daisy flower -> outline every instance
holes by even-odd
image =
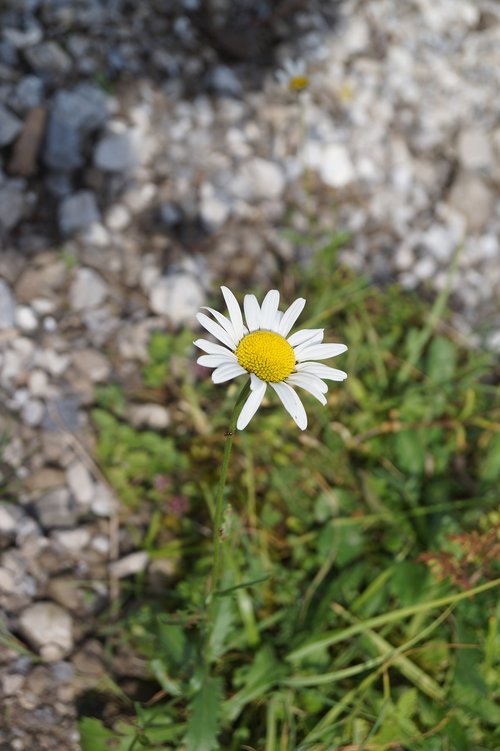
[[[243,304],[244,316],[234,294],[224,285],[221,289],[229,314],[228,318],[212,308],[204,308],[212,315],[213,319],[204,313],[197,313],[198,322],[221,343],[219,344],[203,339],[197,340],[193,343],[205,353],[196,360],[200,365],[213,368],[212,379],[214,383],[223,383],[244,374],[250,374],[250,393],[242,409],[237,422],[237,429],[241,430],[246,427],[260,406],[268,385],[275,391],[286,409],[301,430],[307,427],[307,415],[295,387],[304,388],[325,406],[326,380],[341,381],[348,377],[345,372],[318,362],[338,355],[348,350],[344,344],[323,343],[324,329],[302,329],[289,336],[291,330],[302,311],[306,302],[304,298],[297,298],[285,312],[279,311],[279,291],[270,289],[260,306],[255,296],[250,294],[245,295]]]
[[[309,78],[307,74],[305,62],[302,60],[294,61],[290,59],[285,60],[282,68],[275,73],[278,81],[285,86],[292,92],[300,93],[308,87],[309,83]]]

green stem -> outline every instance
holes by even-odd
[[[221,575],[222,556],[221,543],[221,530],[223,517],[225,509],[224,494],[230,458],[236,426],[236,423],[250,390],[250,380],[248,380],[243,387],[238,396],[231,417],[228,431],[226,433],[226,439],[223,460],[216,497],[213,527],[213,558],[212,571],[209,584],[208,593],[208,619],[210,623],[212,606],[215,594],[218,588]]]

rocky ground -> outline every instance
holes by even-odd
[[[446,285],[457,247],[458,272],[451,280],[457,323],[475,344],[500,349],[500,99],[500,6],[493,0],[387,0],[303,1],[150,0],[141,4],[121,0],[6,0],[0,6],[0,430],[5,435],[0,474],[16,494],[0,502],[1,705],[0,749],[78,749],[76,698],[96,684],[106,667],[101,645],[93,639],[92,620],[108,603],[120,580],[148,566],[146,554],[134,551],[118,531],[119,504],[92,459],[93,438],[87,414],[97,384],[129,377],[145,359],[149,333],[154,329],[190,325],[216,279],[240,289],[277,278],[292,258],[306,261],[312,251],[307,237],[327,238],[338,230],[352,233],[341,260],[378,280],[399,279],[404,286],[437,292]],[[276,71],[287,58],[305,61],[310,87],[297,96],[276,80]],[[130,408],[136,425],[167,426],[169,412],[156,404]],[[293,243],[281,230],[294,229]]]

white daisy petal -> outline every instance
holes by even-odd
[[[209,354],[228,354],[231,352],[227,348],[219,344],[217,344],[208,340],[198,339],[192,343],[196,346],[205,352]]]
[[[236,426],[238,430],[243,430],[248,424],[256,412],[262,401],[266,390],[267,384],[259,379],[260,383],[255,388],[252,386],[252,390],[246,401],[238,418]]]
[[[330,367],[321,363],[311,362],[304,362],[297,364],[296,371],[313,374],[325,380],[340,381],[346,380],[348,374],[341,370]]]
[[[330,358],[341,354],[347,350],[346,345],[333,343],[321,343],[319,344],[312,344],[300,349],[300,352],[295,351],[299,361],[308,360],[321,360]]]
[[[314,396],[321,404],[326,405],[327,401],[324,395],[326,392],[328,387],[318,378],[310,374],[302,373],[294,373],[287,378],[285,382],[290,385],[300,387],[304,389]],[[321,387],[317,385],[321,383]]]
[[[240,306],[234,294],[226,286],[221,286],[221,290],[224,297],[229,314],[234,330],[238,342],[244,335],[246,333],[244,325]]]
[[[310,343],[315,342],[319,342],[322,340],[324,333],[324,329],[304,329],[296,332],[287,338],[288,343],[293,347],[295,347],[303,344],[306,342]]]
[[[230,319],[220,313],[214,309],[204,305],[202,309],[209,311],[214,317],[217,321],[228,334],[231,338],[234,343],[234,347],[235,349],[241,337],[237,337],[234,327]]]
[[[301,400],[293,389],[289,385],[284,382],[279,382],[270,384],[275,391],[277,393],[285,408],[301,430],[304,430],[307,426],[307,416]]]
[[[213,371],[212,375],[212,379],[214,383],[221,383],[230,380],[248,372],[246,370],[236,363],[227,363],[219,366]]]
[[[279,300],[280,296],[278,290],[271,290],[266,294],[261,307],[261,315],[260,328],[268,330],[273,330],[273,328],[278,311]]]
[[[306,301],[304,298],[297,298],[284,313],[279,324],[277,331],[281,336],[286,337],[300,315],[305,305]]]
[[[220,354],[213,354],[203,355],[198,358],[197,363],[202,366],[211,368],[215,368],[224,364],[228,364],[237,363],[236,357],[232,352],[228,352],[224,355]]]
[[[217,323],[211,320],[206,314],[198,313],[196,317],[199,323],[217,339],[227,346],[233,351],[235,348],[234,342],[225,329]]]
[[[254,295],[247,294],[244,298],[244,310],[247,326],[250,332],[260,328],[261,316],[261,310],[256,298]]]
[[[260,388],[263,383],[266,385],[268,384],[253,373],[250,374],[251,382],[250,386],[252,391]]]
[[[299,345],[294,347],[294,351],[297,359],[300,359],[302,352],[310,348],[310,347],[319,345],[321,343],[323,336],[323,332],[321,332],[321,335],[317,333],[316,337],[312,337],[308,340]]]

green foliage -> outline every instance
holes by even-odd
[[[413,751],[495,751],[500,745],[498,708],[500,656],[500,613],[494,561],[481,562],[480,550],[494,550],[500,473],[500,403],[496,365],[489,355],[467,348],[442,319],[443,296],[432,306],[392,285],[380,291],[335,264],[336,238],[318,256],[316,266],[296,275],[302,280],[286,301],[303,294],[308,303],[302,327],[326,326],[326,340],[347,342],[349,350],[337,363],[350,374],[345,383],[331,385],[326,408],[304,395],[310,428],[301,434],[271,394],[246,431],[236,436],[227,491],[230,505],[223,527],[224,579],[212,610],[215,627],[206,646],[206,578],[211,565],[211,512],[229,414],[239,386],[216,386],[194,366],[193,331],[153,335],[138,395],[161,397],[173,416],[167,434],[132,428],[127,421],[128,394],[113,385],[102,390],[93,416],[98,433],[97,457],[125,506],[123,522],[134,539],[154,558],[172,562],[172,573],[160,596],[142,580],[136,586],[133,604],[107,636],[110,644],[125,640],[146,659],[162,698],[150,707],[136,705],[134,718],[115,721],[111,728],[93,717],[82,720],[83,749],[141,751],[164,748],[186,751],[238,751],[245,747],[268,751],[324,751],[348,744],[384,750],[398,746]],[[458,576],[437,575],[423,560],[444,562],[451,573],[467,563],[466,592]],[[477,552],[465,560],[456,540]],[[138,512],[148,521],[137,529]]]

